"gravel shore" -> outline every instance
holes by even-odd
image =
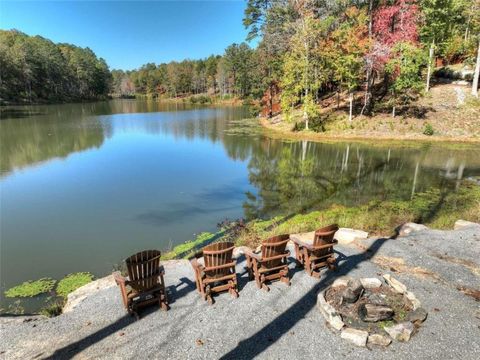
[[[0,317],[0,359],[45,359],[142,358],[187,359],[305,359],[322,358],[373,359],[480,359],[480,303],[471,296],[471,290],[480,290],[480,226],[471,226],[459,230],[451,231],[424,230],[394,239],[369,239],[338,247],[340,265],[337,272],[325,272],[320,280],[309,277],[291,261],[292,286],[288,287],[280,282],[272,284],[270,293],[257,289],[254,282],[248,282],[243,256],[238,259],[237,271],[240,275],[240,298],[234,299],[227,294],[218,295],[212,307],[202,300],[196,291],[190,264],[185,259],[165,262],[166,281],[171,301],[171,309],[164,313],[155,306],[144,312],[138,321],[126,314],[122,305],[119,291],[110,277],[93,284],[88,291],[80,291],[75,304],[69,311],[55,318],[31,317]],[[355,347],[328,328],[316,305],[317,294],[338,277],[343,275],[367,277],[377,276],[390,273],[413,291],[429,314],[427,320],[408,343],[393,342],[387,349],[372,349]]]

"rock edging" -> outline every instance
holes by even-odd
[[[357,279],[347,276],[341,277],[335,280],[331,286],[318,294],[317,299],[317,306],[324,317],[328,325],[336,332],[340,332],[340,337],[346,340],[357,346],[364,347],[368,345],[384,347],[388,346],[394,340],[401,342],[408,342],[418,326],[426,319],[428,314],[426,310],[421,307],[421,303],[412,292],[408,291],[407,287],[389,274],[383,274],[384,284],[379,278],[365,278]],[[412,311],[408,313],[403,321],[383,327],[384,334],[370,333],[364,329],[359,329],[346,325],[341,314],[336,310],[334,306],[327,301],[325,296],[328,289],[333,288],[346,287],[343,293],[347,294],[350,286],[354,288],[353,292],[360,294],[366,289],[377,289],[383,286],[387,286],[395,292],[402,295],[411,305]],[[362,288],[358,291],[359,283]],[[345,302],[350,302],[348,297]]]

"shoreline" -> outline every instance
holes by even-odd
[[[376,145],[382,146],[389,145],[419,145],[423,143],[429,143],[434,144],[445,143],[451,145],[455,144],[470,145],[480,144],[480,138],[470,137],[465,137],[457,138],[442,136],[431,136],[415,134],[405,135],[394,135],[396,136],[375,134],[369,136],[365,135],[344,134],[334,135],[330,133],[319,133],[311,131],[301,131],[295,132],[291,130],[285,130],[271,123],[268,118],[260,117],[258,123],[275,137],[280,137],[289,140],[305,140],[317,142],[342,142],[349,141],[372,144],[374,142],[380,142]]]

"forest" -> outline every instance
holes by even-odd
[[[349,116],[351,120],[354,103],[361,108],[360,113],[370,115],[377,104],[389,107],[394,115],[397,107],[404,106],[429,91],[431,78],[436,66],[458,64],[474,69],[480,55],[480,0],[247,0],[243,23],[248,32],[245,42],[228,46],[222,55],[214,55],[201,59],[157,64],[149,63],[131,71],[115,70],[109,71],[105,61],[98,59],[92,51],[65,44],[55,44],[38,36],[30,37],[17,31],[1,31],[0,36],[0,64],[2,69],[0,91],[2,101],[68,100],[98,98],[110,95],[122,97],[143,96],[157,98],[176,98],[189,96],[192,102],[210,102],[217,97],[262,100],[265,115],[271,116],[282,111],[288,119],[294,109],[300,109],[307,129],[311,120],[317,118],[321,100],[327,96],[340,96],[349,103]],[[473,78],[472,92],[477,96],[478,70]],[[359,100],[358,91],[364,93]]]
[[[56,44],[51,41],[40,36],[29,36],[17,30],[0,30],[0,104],[19,103],[61,102],[99,99],[106,98],[110,91],[112,77],[105,60],[97,57],[92,50],[62,43]]]

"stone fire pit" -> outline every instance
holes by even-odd
[[[365,278],[357,279],[349,277],[343,277],[338,279],[328,288],[319,294],[317,303],[320,310],[330,327],[340,332],[340,336],[358,346],[388,346],[394,340],[405,342],[409,340],[427,316],[426,310],[421,307],[421,303],[412,292],[408,291],[405,285],[386,273],[382,280],[375,278]]]

